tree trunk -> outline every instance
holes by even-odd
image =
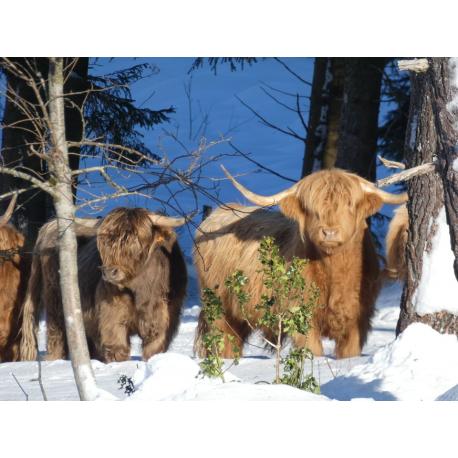
[[[382,76],[384,67],[387,62],[387,58],[346,58],[345,63],[344,90],[337,158],[335,166],[355,173],[372,181],[376,179],[376,155],[378,120]]]
[[[453,168],[453,164],[457,159],[458,134],[457,129],[458,115],[458,100],[452,102],[457,93],[457,89],[453,84],[449,59],[443,58],[429,59],[429,69],[424,73],[416,73],[411,76],[412,86],[410,112],[405,146],[407,167],[411,167],[437,159],[438,171],[412,179],[406,184],[409,197],[408,207],[410,226],[406,250],[407,277],[401,302],[401,311],[397,327],[397,335],[413,322],[423,322],[442,333],[458,334],[457,232],[458,228],[457,208],[458,198],[458,167]]]
[[[339,138],[341,124],[344,87],[344,82],[345,58],[331,58],[331,66],[332,80],[330,86],[330,94],[328,106],[327,133],[325,148],[322,157],[322,168],[328,169],[334,167],[337,159]]]
[[[63,95],[64,85],[63,58],[50,58],[49,73],[49,105],[51,124],[51,158],[49,162],[50,172],[55,180],[55,190],[58,196],[54,200],[54,204],[58,223],[59,239],[59,274],[66,329],[66,334],[71,360],[79,395],[81,400],[94,400],[97,396],[97,388],[91,366],[81,309],[80,296],[78,284],[77,251],[77,241],[73,225],[75,214],[72,191],[72,181],[65,132],[64,100]]]
[[[308,131],[302,170],[302,177],[324,167],[329,168],[333,166],[333,158],[337,153],[337,141],[339,129],[343,87],[343,58],[316,58],[314,68],[308,125]]]

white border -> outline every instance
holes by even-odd
[[[302,0],[169,0],[165,1],[85,0],[58,2],[54,0],[2,2],[2,26],[0,30],[0,49],[3,55],[152,56],[295,56],[431,56],[456,54],[456,15],[450,14],[450,2],[443,0],[428,1],[422,0],[386,0],[382,2],[349,0],[306,1]]]

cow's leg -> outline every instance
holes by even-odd
[[[296,347],[303,348],[308,348],[312,352],[314,356],[323,356],[324,353],[319,331],[314,325],[310,329],[307,335],[305,336],[302,334],[296,333],[292,338],[293,343]]]
[[[11,310],[6,310],[5,311],[6,307],[0,307],[0,362],[5,361],[6,359],[6,349],[10,332],[11,327],[10,318]]]
[[[243,345],[250,332],[248,325],[245,322],[234,319],[223,318],[225,319],[215,320],[214,326],[223,333],[224,345],[221,355],[221,357],[231,359],[242,356]]]
[[[57,258],[47,256],[43,259],[42,272],[43,284],[40,299],[38,299],[46,311],[47,335],[47,351],[46,360],[66,359],[68,352],[68,348],[66,340],[65,326],[61,296],[59,285],[58,266],[58,262]]]
[[[106,283],[101,280],[96,290],[96,297],[95,301],[98,312],[98,328],[99,332],[98,353],[101,359],[107,363],[115,361],[124,361],[130,359],[130,341],[129,337],[133,312],[132,298],[130,294],[120,291],[115,287]]]
[[[248,325],[244,322],[232,319],[232,320],[223,319],[218,322],[215,322],[218,327],[224,334],[224,347],[221,357],[226,358],[233,359],[233,358],[242,356],[243,345],[250,332]]]
[[[361,354],[361,343],[360,330],[358,324],[354,323],[349,327],[347,332],[342,336],[336,340],[336,349],[335,347],[336,358],[346,358],[358,356]]]
[[[6,353],[6,349],[10,335],[12,326],[12,317],[14,302],[14,298],[2,291],[0,291],[0,362],[4,357],[4,353]]]
[[[222,319],[214,321],[213,325],[215,329],[221,331],[223,335],[224,343],[223,350],[220,356],[222,357],[231,359],[237,356],[242,356],[243,348],[243,343],[250,333],[250,329],[248,325],[241,321]],[[201,312],[199,316],[198,329],[198,337],[196,342],[195,349],[199,357],[203,358],[207,356],[207,352],[203,345],[202,339],[204,335],[210,331],[210,329],[204,318],[204,314]]]
[[[168,349],[172,336],[170,330],[170,318],[168,310],[168,305],[166,301],[162,300],[152,306],[149,304],[143,309],[140,307],[138,311],[138,332],[143,342],[143,359],[147,360],[154,355],[158,353],[164,352]]]
[[[64,319],[62,311],[57,309],[57,307],[48,308],[47,325],[47,351],[46,360],[66,359],[67,355],[67,349],[66,340]]]

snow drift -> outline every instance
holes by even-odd
[[[451,388],[455,386],[458,380],[458,341],[456,336],[440,334],[427,325],[419,323],[414,323],[409,326],[395,341],[379,349],[366,364],[356,366],[345,375],[338,377],[322,386],[322,393],[331,398],[341,400],[350,400],[354,398],[371,398],[377,400],[433,400]],[[458,392],[455,389],[455,397]]]
[[[144,401],[175,400],[185,401],[210,400],[226,401],[271,400],[287,401],[300,400],[327,400],[327,398],[284,385],[277,385],[244,383],[229,372],[225,372],[225,381],[218,379],[210,379],[199,374],[200,370],[199,365],[189,357],[178,353],[163,353],[153,357],[135,372],[132,378],[136,388],[135,393],[126,400]]]

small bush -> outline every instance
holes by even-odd
[[[210,377],[220,377],[224,382],[224,373],[223,369],[224,361],[221,355],[224,349],[224,333],[214,324],[218,320],[224,319],[222,304],[220,299],[212,289],[206,287],[202,294],[202,312],[208,327],[208,331],[202,336],[202,343],[205,349],[206,356],[200,363],[201,374]],[[238,353],[239,351],[232,342],[234,353]],[[232,336],[228,336],[230,341]]]
[[[276,357],[275,364],[276,370],[275,383],[283,383],[314,392],[319,392],[319,386],[312,374],[304,376],[304,364],[307,359],[312,360],[313,356],[307,348],[292,349],[288,356],[282,361],[281,354],[284,336],[292,336],[297,333],[307,335],[310,329],[313,310],[317,303],[319,292],[315,284],[305,282],[303,271],[308,261],[295,256],[289,263],[281,256],[279,248],[272,237],[264,237],[260,243],[259,256],[262,267],[264,291],[260,303],[254,307],[262,313],[256,322],[252,322],[245,308],[251,298],[245,288],[249,281],[242,271],[236,271],[226,279],[225,286],[236,298],[243,317],[253,331],[257,328],[268,329],[275,339],[271,340],[263,336],[264,342],[275,351]],[[215,326],[215,320],[224,319],[224,311],[220,299],[212,289],[204,289],[203,294],[203,311],[209,330],[203,337],[203,343],[208,355],[201,363],[202,372],[213,377],[222,377],[223,360],[220,356],[224,347],[224,334]],[[280,363],[284,364],[284,375],[280,377]]]
[[[283,374],[280,380],[281,383],[293,386],[297,388],[317,394],[320,394],[320,387],[313,374],[304,375],[304,369],[305,361],[308,360],[313,361],[313,355],[309,349],[305,348],[292,348],[286,358],[282,359],[283,367]]]

